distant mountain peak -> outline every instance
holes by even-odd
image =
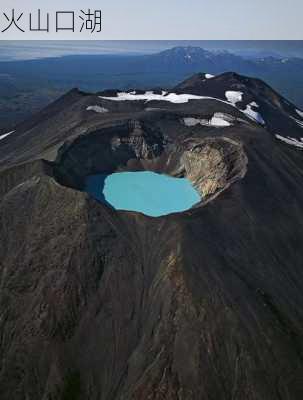
[[[197,46],[178,46],[176,47],[170,48],[159,53],[157,54],[162,55],[171,55],[185,57],[206,56],[214,56],[231,55],[233,54],[226,50],[207,50],[201,47]]]
[[[212,54],[212,52],[206,50],[200,47],[194,46],[187,46],[181,47],[183,46],[177,46],[179,47],[174,47],[163,51],[158,54],[163,56],[166,56],[165,55],[185,57],[203,56]]]

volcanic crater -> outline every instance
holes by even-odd
[[[65,145],[59,152],[58,157],[55,161],[55,176],[59,183],[69,187],[84,191],[86,187],[85,183],[87,178],[92,175],[103,174],[109,175],[118,172],[150,171],[155,173],[168,175],[175,178],[187,178],[203,200],[197,203],[194,208],[201,206],[227,188],[234,182],[244,177],[247,165],[247,158],[240,142],[226,137],[184,138],[173,138],[161,132],[153,130],[143,122],[138,120],[130,120],[125,123],[95,131],[79,137],[70,144]]]
[[[0,376],[1,400],[24,400],[60,399],[87,400],[211,400],[302,399],[303,341],[302,241],[303,233],[303,157],[296,141],[301,143],[303,119],[295,107],[261,81],[228,73],[208,79],[202,73],[192,77],[173,89],[168,101],[144,92],[143,100],[137,101],[131,93],[123,96],[130,100],[108,100],[104,94],[86,94],[74,89],[10,132],[0,141]],[[92,198],[86,191],[86,180],[90,175],[148,171],[178,178],[187,178],[203,200],[187,211],[151,219],[137,212],[116,211]],[[241,108],[234,98],[229,102],[225,94],[243,91]],[[118,98],[117,90],[107,94]],[[186,92],[200,97],[193,100]]]

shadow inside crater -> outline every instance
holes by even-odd
[[[94,199],[106,205],[112,209],[114,209],[114,207],[107,200],[104,194],[105,181],[108,176],[108,174],[100,174],[96,175],[92,175],[86,178],[85,184],[84,191],[91,195]]]

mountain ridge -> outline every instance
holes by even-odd
[[[303,60],[298,58],[287,57],[274,59],[269,57],[256,59],[248,59],[226,52],[211,52],[200,48],[190,47],[171,49],[152,55],[132,56],[105,55],[85,56],[71,56],[23,61],[7,62],[0,63],[0,89],[5,95],[0,105],[0,116],[1,122],[0,129],[9,130],[16,122],[20,122],[36,111],[42,108],[53,100],[72,88],[76,86],[85,91],[92,92],[114,87],[126,90],[132,87],[139,87],[145,89],[152,87],[173,87],[188,76],[201,71],[216,75],[228,71],[236,71],[241,74],[258,77],[267,81],[280,92],[303,108],[303,100],[301,94]],[[190,50],[193,54],[187,54]]]

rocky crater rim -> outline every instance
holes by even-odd
[[[148,171],[165,174],[174,177],[187,178],[198,192],[203,200],[194,207],[199,206],[215,197],[233,183],[245,176],[247,165],[247,158],[242,146],[239,142],[226,137],[215,137],[176,139],[165,134],[156,126],[136,120],[129,121],[95,131],[77,138],[72,142],[64,144],[59,151],[54,166],[54,174],[57,181],[62,185],[79,190],[84,191],[86,178],[91,175],[102,174],[110,174],[115,172]]]

